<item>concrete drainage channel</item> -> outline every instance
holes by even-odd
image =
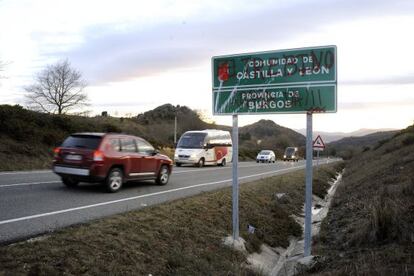
[[[299,240],[292,238],[288,247],[289,248],[272,248],[266,245],[261,245],[261,254],[255,253],[248,256],[248,262],[250,267],[259,272],[265,275],[280,276],[289,276],[293,275],[303,268],[310,267],[315,264],[314,257],[315,256],[303,257],[304,249],[304,240]],[[319,208],[312,207],[312,237],[319,233],[321,223],[327,214],[334,194],[338,186],[341,182],[343,173],[340,173],[332,184],[327,194],[323,200],[315,196],[313,198],[313,206],[318,206]],[[304,216],[295,218],[304,228]],[[284,197],[280,193],[277,197]]]

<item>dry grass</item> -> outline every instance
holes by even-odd
[[[222,238],[231,234],[231,190],[228,188],[192,197],[100,220],[87,224],[68,228],[60,231],[43,240],[14,244],[0,248],[0,275],[11,275],[28,274],[45,275],[64,274],[75,275],[84,274],[103,275],[107,274],[152,275],[258,275],[244,267],[246,255],[229,249],[222,245]],[[240,234],[247,242],[249,252],[257,250],[263,242],[273,246],[288,246],[288,236],[301,236],[301,227],[292,219],[291,214],[301,212],[304,196],[304,172],[298,172],[270,178],[242,185],[240,191]],[[332,174],[332,167],[337,165],[331,165],[320,171],[318,178],[324,177],[326,183]],[[247,234],[247,224],[254,225],[257,229],[254,234]],[[275,193],[287,193],[283,201],[276,200]]]
[[[50,168],[51,164],[51,161],[53,157],[52,153],[52,149],[40,144],[32,145],[34,144],[26,144],[9,138],[4,136],[0,136],[0,171],[21,170],[26,170],[43,169]]]
[[[414,275],[414,144],[409,142],[414,131],[414,126],[389,140],[382,143],[377,149],[366,152],[348,162],[342,185],[338,188],[329,213],[322,226],[316,252],[328,258],[320,270],[313,272],[323,275]]]

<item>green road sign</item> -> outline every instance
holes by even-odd
[[[337,103],[336,90],[337,79],[336,52],[336,46],[317,47],[245,54],[213,57],[212,61],[213,83],[213,114],[217,115],[230,114],[271,113],[305,113],[310,111],[317,112],[336,112]]]

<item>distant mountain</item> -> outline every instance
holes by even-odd
[[[303,157],[305,142],[305,137],[297,132],[285,127],[278,125],[273,121],[269,120],[261,120],[257,122],[240,128],[239,133],[240,155],[254,159],[260,150],[265,149],[273,150],[278,158],[281,158],[286,147],[291,146],[299,147]]]
[[[346,137],[336,141],[327,144],[327,151],[332,154],[332,153],[336,153],[336,155],[342,156],[344,159],[349,158],[356,153],[363,151],[366,151],[377,146],[378,144],[391,138],[400,131],[394,130],[392,131],[382,131],[369,134],[364,136],[360,136]]]
[[[174,139],[174,121],[177,116],[177,141],[183,133],[189,130],[200,130],[210,128],[217,128],[221,129],[226,127],[217,126],[213,124],[209,124],[200,119],[199,114],[186,106],[174,106],[170,104],[164,104],[152,110],[140,114],[132,120],[145,128],[145,137],[152,137],[149,139],[159,145],[173,147]]]
[[[382,132],[393,131],[397,131],[397,129],[388,128],[374,129],[367,129],[363,128],[352,132],[347,133],[343,132],[332,132],[314,131],[313,135],[315,140],[317,135],[320,135],[325,143],[328,143],[339,140],[346,137],[356,137],[368,135],[373,133]],[[295,131],[301,134],[306,136],[306,129],[299,129]]]
[[[399,130],[390,128],[372,129],[368,129],[364,128],[353,132],[348,133],[349,135],[347,136],[364,136],[375,133],[384,132],[394,131],[394,133],[395,133]]]

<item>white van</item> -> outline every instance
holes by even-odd
[[[227,162],[232,162],[232,141],[230,133],[226,131],[211,129],[196,131],[188,131],[183,134],[179,140],[174,155],[174,159],[176,166],[180,166],[183,164],[192,164],[202,168],[205,165],[216,165],[225,166]]]

